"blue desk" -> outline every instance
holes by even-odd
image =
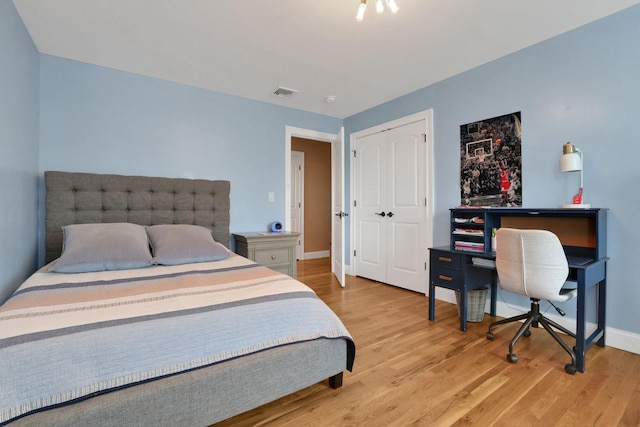
[[[573,264],[569,256],[569,280],[577,282],[576,333],[576,342],[574,350],[576,354],[576,369],[580,372],[585,372],[585,359],[587,350],[595,343],[601,347],[605,346],[606,286],[606,266],[608,258],[604,258],[586,263]],[[442,287],[460,292],[460,330],[467,331],[466,300],[466,294],[468,290],[475,289],[485,285],[490,285],[491,293],[490,316],[496,316],[497,282],[497,275],[495,269],[474,265],[472,261],[478,254],[461,251],[451,251],[448,247],[430,248],[430,261],[431,265],[429,291],[429,320],[435,320],[435,287]],[[588,289],[597,286],[597,323],[596,330],[587,335],[587,297]],[[493,260],[492,256],[483,255],[482,258]]]
[[[606,254],[606,225],[607,209],[598,208],[578,209],[484,208],[451,208],[451,246],[430,248],[429,303],[429,320],[435,320],[435,287],[442,287],[460,292],[460,330],[467,331],[466,304],[466,292],[489,284],[491,289],[491,304],[490,315],[496,316],[497,275],[495,269],[474,264],[473,259],[478,258],[488,260],[495,259],[495,253],[491,252],[490,241],[491,229],[500,227],[546,229],[555,233],[563,244],[569,264],[569,280],[577,283],[576,342],[575,349],[577,370],[584,373],[586,352],[594,343],[604,348],[605,342],[606,295],[606,270],[608,258]],[[586,296],[594,286],[596,300],[596,329],[592,333],[587,333],[587,320],[589,313]],[[459,246],[470,245],[478,247],[476,251],[456,250]],[[461,233],[460,227],[469,228]]]

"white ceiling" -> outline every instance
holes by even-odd
[[[52,55],[341,118],[346,117],[580,26],[640,2],[631,0],[397,0],[400,10],[395,16],[388,11],[376,15],[374,0],[370,0],[363,22],[355,21],[358,0],[13,0],[39,52]],[[296,89],[300,92],[286,100],[271,94],[279,86]],[[335,103],[326,103],[325,98],[330,95],[337,97]]]

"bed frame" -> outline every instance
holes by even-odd
[[[126,222],[142,225],[173,224],[193,224],[203,226],[211,230],[215,240],[229,248],[230,198],[230,181],[194,180],[190,179],[113,175],[47,171],[45,175],[46,201],[46,220],[45,259],[47,263],[59,257],[62,251],[63,236],[62,227],[69,224]]]
[[[32,414],[14,421],[11,426],[43,425],[52,426],[90,425],[95,426],[124,426],[147,425],[161,426],[190,425],[209,425],[257,407],[329,378],[329,385],[334,388],[342,386],[342,373],[347,367],[347,343],[342,340],[321,339],[314,341],[280,347],[225,362],[87,398],[74,403]],[[60,255],[62,247],[62,226],[75,223],[118,222],[130,222],[145,225],[184,223],[201,225],[211,229],[215,239],[229,246],[229,196],[230,186],[228,181],[216,181],[45,171],[46,201],[46,233],[45,242],[47,263]]]

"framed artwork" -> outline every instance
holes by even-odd
[[[460,126],[460,164],[461,206],[510,206],[517,207],[522,206],[521,132],[521,112],[517,112]]]

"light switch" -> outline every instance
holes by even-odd
[[[275,193],[273,192],[269,192],[268,195],[268,201],[270,202],[274,202],[275,200]]]

